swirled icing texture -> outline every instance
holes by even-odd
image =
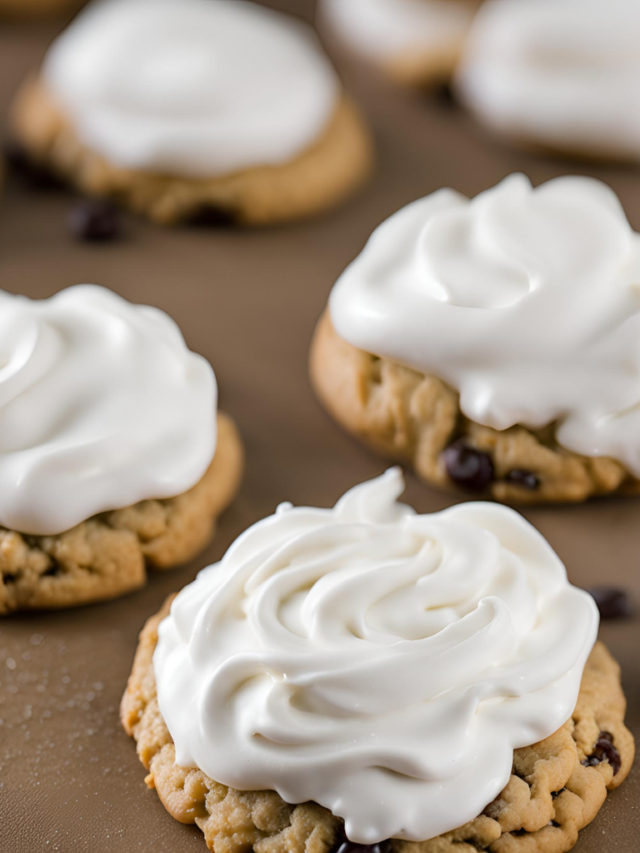
[[[632,230],[613,191],[593,178],[560,177],[534,190],[526,177],[516,174],[471,201],[453,190],[442,190],[405,207],[376,229],[364,250],[339,279],[330,297],[331,318],[339,335],[357,347],[439,377],[460,393],[461,410],[471,420],[501,430],[519,424],[535,429],[554,423],[559,444],[582,455],[614,457],[640,478],[640,236]]]
[[[216,176],[256,166],[285,164],[320,139],[335,111],[339,95],[338,79],[311,29],[295,19],[241,0],[95,0],[53,44],[42,67],[46,85],[67,115],[83,143],[120,167],[198,178]]]
[[[631,0],[486,0],[473,25],[457,79],[459,95],[488,124],[509,135],[562,150],[636,159],[640,157],[640,96],[637,84],[640,68],[637,46],[640,36],[640,4]]]
[[[100,512],[121,508],[145,499],[172,497],[189,489],[203,476],[215,453],[217,388],[214,373],[206,360],[188,350],[177,326],[163,311],[145,306],[135,306],[105,288],[79,284],[42,301],[0,292],[0,525],[29,534],[44,535],[60,533]]]
[[[476,0],[363,0],[321,0],[320,13],[322,20],[354,49],[368,58],[385,60],[401,56],[407,51],[416,53],[449,50],[457,51],[471,23],[476,7]]]
[[[569,585],[563,565],[542,537],[515,511],[487,503],[465,504],[435,515],[418,515],[397,500],[403,489],[402,472],[394,468],[381,477],[350,490],[333,509],[292,508],[288,503],[241,535],[220,563],[206,569],[174,601],[170,616],[161,624],[154,662],[160,709],[176,744],[176,763],[200,768],[213,778],[237,789],[274,789],[290,804],[314,800],[345,819],[348,838],[368,844],[390,837],[424,840],[471,820],[498,794],[510,776],[514,749],[548,736],[566,721],[575,705],[583,668],[596,636],[599,615],[591,596]]]

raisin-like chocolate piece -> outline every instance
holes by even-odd
[[[188,218],[188,225],[195,228],[212,229],[223,229],[232,227],[237,224],[237,216],[232,210],[212,205],[207,205],[200,208]]]
[[[608,761],[612,768],[614,777],[619,771],[621,766],[621,758],[619,753],[613,742],[613,735],[605,731],[601,731],[595,745],[592,754],[582,761],[583,766],[596,766],[604,761]]]
[[[507,473],[505,480],[509,483],[516,485],[528,490],[533,491],[537,490],[540,484],[540,480],[533,472],[522,469],[513,469]]]
[[[490,455],[472,447],[466,443],[465,439],[459,439],[444,450],[443,455],[445,466],[448,474],[452,481],[465,490],[473,492],[481,492],[494,480],[494,465]]]
[[[111,202],[101,199],[83,199],[72,208],[69,218],[69,225],[72,235],[78,240],[85,242],[106,242],[116,239],[120,233],[120,222],[119,211]]]
[[[11,171],[32,189],[40,191],[56,190],[62,187],[63,183],[49,168],[32,160],[21,145],[15,143],[8,143],[4,149],[4,157]]]

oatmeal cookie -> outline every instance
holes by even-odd
[[[15,138],[35,163],[48,168],[87,194],[112,198],[158,223],[169,224],[203,218],[227,220],[240,225],[263,225],[310,216],[334,205],[350,194],[369,177],[373,163],[373,147],[371,138],[356,108],[351,101],[343,97],[327,130],[317,143],[290,162],[279,166],[262,166],[208,179],[192,179],[119,168],[85,146],[51,98],[42,83],[38,79],[28,81],[19,92],[13,106],[12,123]]]
[[[229,504],[237,492],[243,467],[243,452],[240,437],[232,420],[224,414],[218,414],[218,440],[214,458],[203,478],[189,491],[169,499],[143,501],[130,507],[100,514],[59,535],[49,536],[26,535],[0,527],[0,615],[22,610],[69,607],[117,597],[145,585],[147,568],[164,569],[189,561],[205,547],[212,535],[217,517]]]
[[[596,643],[585,668],[579,698],[571,719],[549,738],[533,746],[515,750],[512,776],[501,794],[474,820],[454,831],[425,842],[391,841],[395,853],[476,853],[479,849],[497,853],[564,853],[576,844],[579,830],[593,820],[609,792],[622,783],[630,771],[634,756],[634,740],[624,724],[626,702],[620,685],[618,665],[602,643]],[[157,627],[170,610],[170,598],[157,615],[149,619],[141,633],[131,676],[121,704],[121,720],[126,732],[136,740],[139,758],[149,772],[145,781],[149,788],[155,788],[166,810],[179,822],[199,825],[209,849],[215,853],[244,853],[252,848],[258,853],[327,853],[344,837],[343,822],[315,803],[288,805],[273,791],[242,792],[219,784],[195,768],[182,768],[175,763],[175,748],[158,706],[152,658],[157,642]]]
[[[559,446],[555,440],[553,427],[535,432],[521,426],[499,431],[468,420],[460,411],[458,394],[439,379],[360,350],[337,336],[327,310],[319,322],[312,346],[310,366],[312,382],[322,403],[341,425],[380,454],[411,466],[424,481],[440,487],[462,489],[507,503],[581,502],[593,496],[615,493],[640,495],[640,481],[631,476],[621,463],[609,458],[580,456]]]

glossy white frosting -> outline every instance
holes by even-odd
[[[604,184],[590,178],[562,177],[534,189],[524,175],[514,175],[472,200],[452,190],[441,190],[404,208],[376,229],[364,250],[337,282],[330,299],[331,318],[339,335],[359,348],[439,377],[459,392],[462,412],[472,420],[502,431],[518,423],[536,429],[555,422],[558,443],[582,455],[613,457],[640,478],[640,235],[633,231],[615,194]]]
[[[462,98],[485,122],[502,132],[561,150],[634,158],[640,158],[640,57],[637,47],[640,37],[640,3],[633,0],[487,0],[476,18],[466,45],[466,51],[458,76],[458,90]]]
[[[154,664],[160,709],[176,745],[177,764],[198,767],[216,780],[239,789],[273,789],[289,803],[316,801],[345,819],[348,838],[369,844],[390,837],[424,840],[471,820],[499,793],[511,774],[513,750],[550,735],[568,719],[575,705],[584,666],[597,634],[598,614],[592,598],[568,583],[563,565],[539,533],[515,511],[489,503],[467,503],[434,515],[418,515],[397,500],[405,485],[399,468],[349,491],[333,509],[294,508],[288,503],[244,533],[219,563],[207,568],[175,598],[170,615],[160,626]]]
[[[403,56],[406,51],[414,53],[425,52],[456,51],[470,26],[476,7],[475,0],[321,0],[319,8],[322,22],[329,27],[353,49],[370,59],[383,61]]]
[[[217,176],[256,166],[282,164],[296,157],[320,138],[335,112],[340,93],[339,81],[311,29],[300,21],[243,0],[95,0],[52,45],[43,65],[44,81],[85,144],[118,166],[195,178]]]
[[[203,476],[215,452],[217,389],[214,373],[205,359],[189,351],[176,324],[163,311],[150,307],[133,305],[105,288],[79,284],[45,300],[34,300],[0,291],[0,525],[28,534],[58,534],[100,512],[121,508],[145,499],[172,497],[189,489]]]

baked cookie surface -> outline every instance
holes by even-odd
[[[441,379],[421,373],[385,358],[378,357],[352,346],[337,334],[327,310],[318,324],[311,347],[310,370],[312,384],[323,405],[346,430],[383,456],[410,465],[423,480],[438,487],[485,495],[506,503],[525,504],[584,501],[591,497],[609,494],[640,495],[640,482],[614,459],[582,457],[559,446],[551,429],[534,432],[521,425],[500,431],[470,421],[460,410],[459,395]],[[453,452],[448,470],[446,453],[452,446]]]
[[[213,534],[217,518],[233,499],[238,490],[243,468],[243,450],[237,427],[227,415],[219,413],[217,419],[217,448],[212,462],[204,476],[192,489],[173,498],[143,501],[131,507],[103,513],[86,520],[67,532],[53,536],[29,536],[10,530],[0,528],[0,615],[22,610],[46,609],[76,606],[117,597],[142,587],[146,581],[147,569],[167,569],[189,561],[205,547]]]
[[[311,357],[312,379],[323,402],[344,426],[386,455],[412,465],[425,480],[510,502],[577,502],[599,494],[638,494],[640,479],[639,423],[640,363],[635,342],[640,330],[640,314],[633,294],[640,261],[640,235],[631,228],[618,197],[604,182],[568,175],[534,188],[526,176],[515,174],[471,199],[445,188],[401,208],[374,231],[363,250],[338,279],[329,297],[328,317],[319,324]]]
[[[329,208],[348,196],[366,181],[373,169],[373,146],[371,138],[356,107],[347,97],[343,98],[328,128],[316,144],[290,162],[280,166],[256,167],[233,174],[207,179],[192,179],[120,168],[82,144],[70,123],[56,106],[41,82],[35,80],[26,83],[19,92],[13,107],[13,133],[35,163],[47,167],[86,194],[113,198],[158,223],[168,225],[209,216],[241,225],[266,225],[310,216]]]
[[[579,698],[571,719],[552,736],[534,746],[515,750],[513,773],[505,789],[476,819],[454,831],[425,842],[391,841],[391,849],[408,853],[472,853],[480,849],[495,853],[565,853],[575,845],[580,830],[595,818],[608,793],[622,783],[630,771],[634,756],[634,741],[624,724],[626,702],[620,686],[618,665],[602,643],[597,643],[589,657],[583,676]],[[290,806],[273,791],[242,792],[215,782],[198,769],[177,766],[174,744],[158,707],[153,661],[159,623],[169,614],[170,598],[159,613],[148,621],[141,634],[130,679],[121,705],[121,720],[126,732],[136,740],[139,758],[147,770],[146,785],[155,790],[171,816],[184,823],[195,823],[202,830],[208,848],[215,853],[242,853],[252,848],[259,853],[327,853],[344,838],[343,822],[313,802]]]
[[[50,47],[36,80],[25,83],[13,108],[13,134],[28,156],[88,194],[112,197],[153,220],[168,224],[191,219],[253,224],[268,224],[308,216],[334,205],[356,189],[371,172],[372,139],[311,28],[294,18],[245,0],[184,0],[179,4],[166,0],[98,0],[81,13]],[[165,78],[157,69],[171,66],[172,73]]]

